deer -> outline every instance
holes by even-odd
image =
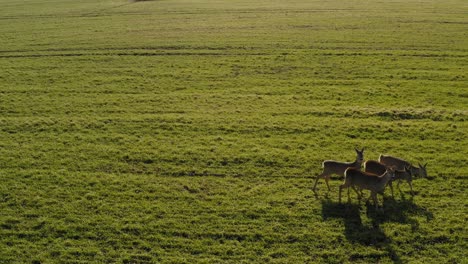
[[[424,178],[427,177],[427,171],[426,169],[427,163],[423,165],[422,166],[419,162],[418,165],[419,167],[414,166],[410,163],[402,159],[388,155],[384,155],[382,153],[379,157],[379,162],[387,166],[394,166],[395,169],[401,171],[405,170],[405,167],[409,167],[410,170],[412,175],[422,177]]]
[[[319,178],[324,178],[329,191],[330,191],[330,187],[328,182],[331,176],[331,175],[335,174],[340,176],[344,176],[345,170],[350,167],[360,170],[364,158],[363,154],[364,152],[364,148],[361,150],[355,148],[356,154],[357,154],[355,162],[343,162],[328,160],[323,161],[322,166],[323,170],[322,173],[317,176],[313,188],[313,192],[317,195],[316,188]]]
[[[360,195],[356,188],[370,190],[371,192],[369,199],[372,198],[374,202],[376,210],[378,209],[377,193],[383,193],[385,187],[390,180],[394,177],[395,173],[393,168],[386,168],[386,171],[382,175],[378,176],[368,172],[365,172],[355,168],[347,168],[344,174],[345,178],[344,182],[339,188],[339,203],[341,203],[341,194],[343,188],[348,188],[348,200],[350,200],[349,192],[349,188],[352,187],[357,194],[360,200]]]
[[[412,197],[414,194],[412,186],[412,172],[410,166],[406,166],[405,165],[404,170],[398,170],[393,166],[391,167],[395,169],[395,176],[388,183],[391,189],[392,197],[394,197],[394,194],[392,182],[398,180],[397,186],[399,190],[400,188],[400,184],[401,180],[406,180],[408,183],[410,187]],[[385,165],[377,161],[371,160],[369,160],[364,163],[364,171],[367,172],[377,175],[379,175],[383,174],[386,170],[388,166]]]

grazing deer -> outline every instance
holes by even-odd
[[[403,170],[395,170],[395,176],[388,183],[391,189],[392,197],[394,197],[394,194],[392,182],[398,180],[398,184],[397,185],[398,189],[400,189],[399,185],[400,185],[401,180],[406,180],[410,186],[411,191],[411,195],[415,195],[414,194],[412,187],[412,174],[411,170],[409,166],[405,166]],[[386,172],[387,166],[377,161],[371,160],[369,160],[364,163],[364,171],[367,172],[377,175],[380,175]],[[396,168],[393,165],[392,168]]]
[[[350,200],[349,192],[349,188],[352,186],[360,198],[360,195],[354,187],[358,187],[360,189],[366,189],[371,191],[371,194],[369,198],[373,199],[376,209],[378,209],[377,193],[383,193],[384,189],[387,184],[394,176],[394,172],[393,168],[387,168],[385,172],[381,175],[377,176],[371,173],[361,171],[355,168],[348,168],[345,172],[345,180],[343,184],[339,188],[339,201],[341,204],[341,193],[343,188],[348,188],[348,200]]]
[[[324,178],[329,191],[330,191],[330,187],[328,183],[329,179],[330,179],[331,175],[335,174],[340,176],[344,176],[344,173],[346,169],[351,167],[360,170],[363,161],[363,157],[364,147],[361,151],[355,148],[356,154],[357,154],[355,162],[340,162],[336,161],[328,160],[323,161],[322,166],[323,170],[322,173],[317,176],[314,184],[313,191],[316,195],[316,187],[319,179]]]
[[[419,164],[418,163],[419,167],[414,166],[410,163],[402,159],[387,155],[380,154],[379,158],[379,162],[385,165],[390,167],[393,166],[397,170],[401,170],[401,171],[405,169],[405,167],[409,167],[410,170],[412,175],[423,177],[427,177],[427,171],[426,169],[427,163],[424,165]]]

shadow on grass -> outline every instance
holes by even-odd
[[[377,249],[384,250],[394,263],[402,263],[400,258],[392,246],[392,241],[383,231],[380,226],[384,222],[393,222],[411,225],[413,231],[417,230],[419,226],[419,222],[409,217],[413,215],[424,215],[430,221],[434,215],[425,209],[418,206],[412,200],[396,200],[392,198],[386,197],[383,204],[386,211],[376,210],[373,204],[366,205],[366,215],[371,221],[371,225],[363,225],[361,217],[361,206],[356,203],[340,203],[327,199],[321,200],[322,204],[322,218],[325,220],[332,218],[338,218],[343,220],[345,231],[345,238],[352,243],[358,243],[367,246],[375,247]],[[380,256],[367,256],[356,253],[349,256],[349,261],[366,260],[369,258],[380,258]]]
[[[425,208],[419,206],[414,203],[412,196],[410,199],[406,199],[406,196],[402,195],[397,199],[390,197],[385,197],[383,202],[383,206],[385,213],[371,215],[373,220],[379,223],[388,222],[394,222],[406,224],[410,224],[413,228],[419,226],[418,222],[410,218],[410,216],[424,216],[428,222],[434,218],[433,214]],[[372,212],[370,206],[368,209],[368,213]]]

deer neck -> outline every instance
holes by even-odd
[[[356,159],[353,163],[353,167],[358,168],[360,169],[362,165],[363,161],[364,160],[357,158],[359,159]]]
[[[421,173],[421,168],[413,166],[412,164],[410,168],[410,173],[413,175],[420,175]]]

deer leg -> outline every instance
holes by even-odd
[[[372,191],[371,195],[373,199],[375,206],[376,211],[378,208],[378,204],[377,193]]]
[[[349,183],[345,181],[342,185],[339,186],[339,203],[341,203],[341,199],[342,189],[344,188],[348,188],[348,195],[349,193],[349,189],[350,185]],[[349,200],[349,195],[348,198]]]
[[[353,186],[353,190],[355,191],[357,195],[359,200],[361,200],[362,193],[362,189],[360,189],[360,192],[357,190],[355,186]]]
[[[414,196],[414,194],[411,181],[408,181],[409,187],[410,185],[411,195]]]
[[[319,175],[317,175],[313,188],[313,192],[316,193],[316,187],[319,180],[321,178],[325,175],[323,173]]]
[[[347,202],[350,203],[350,189],[349,191],[350,187],[348,185],[347,192],[347,198],[348,196]]]
[[[328,182],[330,178],[329,174],[328,176],[325,177],[325,181],[328,188],[328,192],[329,191],[331,190]]]
[[[402,181],[398,180],[397,187],[401,193],[400,182]]]
[[[389,187],[390,186],[392,198],[394,197],[394,191],[391,179],[388,183]]]
[[[342,189],[344,186],[344,184],[343,184],[339,186],[339,203],[341,203],[341,197]]]

